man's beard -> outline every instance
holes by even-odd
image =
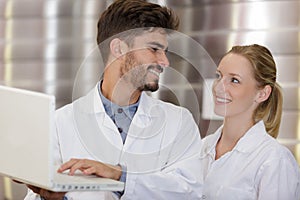
[[[151,82],[147,82],[147,74],[149,73],[149,69],[158,69],[161,73],[164,69],[159,65],[149,65],[147,68],[144,66],[149,64],[142,64],[138,62],[137,61],[133,52],[126,54],[126,58],[124,64],[124,69],[121,71],[121,75],[124,80],[131,83],[135,89],[139,90],[140,91],[149,91],[154,92],[158,90],[159,88],[159,79],[153,80]]]

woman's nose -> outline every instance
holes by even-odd
[[[215,79],[213,86],[213,90],[216,92],[220,92],[218,93],[223,92],[225,91],[225,84],[223,80],[224,79],[218,79],[216,81]]]

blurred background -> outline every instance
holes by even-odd
[[[300,72],[300,0],[151,0],[154,2],[171,7],[179,16],[181,20],[180,31],[192,39],[204,48],[210,56],[197,54],[189,48],[189,42],[178,41],[178,47],[188,56],[188,60],[175,55],[170,54],[171,66],[181,75],[186,78],[187,82],[164,73],[163,82],[165,86],[152,95],[157,97],[189,108],[197,121],[202,137],[214,131],[222,122],[218,119],[210,120],[204,112],[207,105],[203,101],[206,79],[213,78],[217,63],[223,54],[229,50],[231,46],[257,43],[267,46],[273,53],[278,69],[278,80],[283,88],[284,96],[284,106],[283,117],[278,140],[292,151],[300,164],[300,157],[299,141],[300,137],[300,118],[299,114],[300,94],[299,82]],[[72,101],[73,84],[78,70],[84,60],[96,46],[96,26],[99,15],[113,0],[0,0],[0,85],[4,85],[37,91],[55,95],[58,108]],[[23,199],[26,192],[26,186],[11,182],[8,178],[0,177],[0,200],[18,200]],[[90,58],[85,64],[84,73],[85,79],[83,91],[93,86],[96,80],[89,75],[97,73],[97,59]],[[191,95],[197,99],[196,103],[191,101]]]

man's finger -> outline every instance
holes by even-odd
[[[61,173],[71,168],[74,164],[78,162],[78,159],[72,159],[68,161],[64,163],[63,163],[57,171],[60,173]]]

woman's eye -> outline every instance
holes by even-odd
[[[234,78],[232,78],[231,82],[236,83],[240,83],[240,81],[238,79]]]
[[[215,76],[216,79],[220,79],[221,77],[220,73],[216,73]]]

